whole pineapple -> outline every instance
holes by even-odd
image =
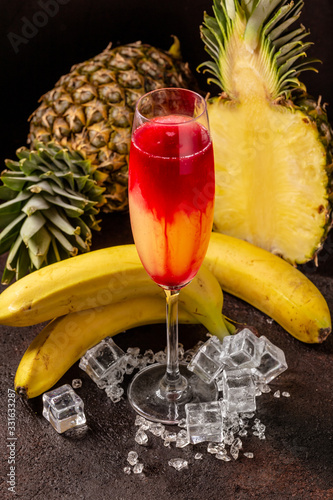
[[[155,88],[180,86],[187,87],[194,85],[194,79],[187,64],[181,62],[178,39],[174,43],[168,53],[139,42],[112,49],[110,45],[99,55],[73,67],[70,73],[60,78],[54,89],[44,95],[40,107],[32,114],[29,140],[32,149],[20,148],[17,152],[18,161],[6,160],[7,169],[1,173],[0,199],[4,201],[0,206],[0,254],[9,252],[2,280],[6,284],[46,265],[89,250],[92,238],[91,229],[100,229],[96,216],[102,206],[105,211],[126,210],[127,204],[128,154],[135,103],[141,95]]]
[[[211,100],[208,108],[216,162],[216,196],[214,228],[220,232],[241,238],[281,256],[293,264],[305,262],[316,257],[331,225],[332,177],[332,131],[320,99],[316,101],[309,96],[299,78],[300,73],[305,70],[313,69],[314,60],[306,59],[306,51],[311,44],[303,41],[308,34],[304,27],[292,28],[293,23],[298,20],[303,6],[303,0],[214,0],[214,18],[205,14],[204,25],[201,30],[206,49],[213,59],[201,65],[212,74],[211,80],[222,89],[221,95]]]
[[[92,229],[100,229],[99,222],[96,218],[100,207],[105,201],[103,194],[105,188],[100,186],[105,180],[105,175],[95,167],[78,152],[70,151],[52,143],[47,145],[36,143],[35,149],[31,151],[24,147],[17,151],[18,161],[6,160],[7,169],[1,173],[0,199],[5,200],[0,206],[0,254],[9,251],[1,282],[8,285],[14,278],[19,279],[29,272],[55,262],[90,250],[92,238]]]
[[[128,205],[127,189],[128,173],[128,157],[132,123],[135,105],[139,97],[150,90],[163,87],[193,87],[194,79],[187,64],[182,63],[179,48],[179,42],[176,37],[174,43],[168,52],[156,48],[139,42],[113,48],[109,45],[102,53],[85,62],[73,66],[70,73],[61,77],[53,89],[42,96],[40,106],[30,117],[31,123],[28,141],[32,143],[36,140],[45,143],[53,140],[62,146],[82,151],[91,162],[107,174],[104,211],[120,211],[126,209]]]

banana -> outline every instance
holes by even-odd
[[[223,290],[244,300],[260,310],[272,318],[294,337],[304,342],[311,343],[319,343],[324,341],[331,332],[331,320],[329,308],[323,296],[313,283],[301,272],[279,257],[273,254],[242,240],[213,232],[211,237],[204,263],[216,277]]]
[[[165,322],[165,301],[163,296],[140,296],[94,309],[90,309],[69,314],[55,319],[46,326],[33,341],[23,356],[17,370],[15,380],[15,390],[25,398],[33,398],[50,389],[75,362],[90,348],[107,336],[113,336],[125,330],[143,325]],[[179,321],[183,323],[199,323],[198,315],[190,315],[180,304],[179,311]]]
[[[61,310],[69,311],[74,308],[76,312],[59,317],[50,322],[33,341],[22,358],[15,377],[15,388],[18,393],[28,398],[33,398],[46,391],[55,384],[74,362],[78,360],[87,350],[104,338],[134,327],[165,321],[165,303],[163,292],[148,278],[137,257],[134,245],[127,245],[86,254],[92,258],[81,259],[85,254],[46,268],[42,281],[30,279],[37,276],[38,271],[19,281],[21,293],[26,294],[25,298],[10,292],[12,299],[10,312],[3,312],[3,293],[0,297],[1,320],[28,322],[47,317]],[[331,317],[326,301],[315,285],[299,271],[277,256],[242,240],[216,233],[212,233],[204,264],[193,282],[182,290],[180,297],[179,320],[184,323],[203,323],[212,334],[227,335],[226,323],[221,312],[223,297],[218,281],[224,290],[246,301],[274,319],[289,333],[303,342],[314,343],[322,342],[331,332]],[[102,271],[95,271],[96,263],[101,259],[104,270],[113,266],[113,272],[107,273],[106,278]],[[99,293],[110,294],[111,299],[105,306]],[[33,289],[34,296],[28,309],[23,307]],[[79,278],[85,268],[87,277]],[[87,308],[87,304],[95,304],[96,308]],[[74,263],[74,267],[68,267],[66,263]],[[67,281],[61,280],[67,273]],[[64,296],[62,301],[60,296],[61,290]],[[18,319],[24,313],[24,319]],[[35,312],[30,314],[32,308]]]
[[[77,311],[95,308],[122,301],[126,299],[143,295],[160,296],[164,297],[164,293],[161,288],[152,281],[142,266],[134,244],[107,248],[80,255],[45,267],[22,278],[4,290],[0,296],[0,324],[15,326],[27,326],[39,323]],[[221,337],[229,333],[221,313],[223,304],[223,295],[220,285],[208,269],[202,266],[196,277],[180,292],[180,304],[194,315],[200,315],[199,319],[211,333]]]

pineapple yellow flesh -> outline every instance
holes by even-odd
[[[327,193],[326,154],[315,125],[300,111],[269,102],[265,97],[262,85],[255,86],[256,73],[238,63],[238,77],[234,87],[238,94],[238,100],[233,102],[215,99],[209,106],[209,115],[214,148],[216,175],[215,230],[226,234],[244,239],[273,253],[282,256],[293,263],[304,262],[304,258],[311,259],[314,253],[320,246],[328,215],[329,206]],[[252,88],[251,95],[247,94],[243,81]],[[247,72],[248,78],[244,78],[243,72]]]

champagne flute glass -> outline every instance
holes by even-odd
[[[209,131],[207,108],[204,98],[192,91],[179,88],[166,88],[152,91],[140,98],[136,106],[133,124],[129,164],[129,201],[131,225],[135,243],[141,261],[148,274],[165,291],[166,301],[167,342],[166,365],[154,364],[139,372],[133,379],[128,391],[129,401],[135,410],[149,420],[175,425],[185,414],[184,409],[185,403],[215,400],[217,395],[215,383],[206,384],[178,361],[178,297],[181,289],[193,279],[202,264],[208,245],[212,228],[215,190],[213,149]]]

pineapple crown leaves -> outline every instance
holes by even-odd
[[[201,36],[205,44],[206,50],[213,59],[202,64],[198,68],[204,67],[206,71],[213,76],[207,82],[216,84],[228,95],[234,97],[230,74],[233,57],[236,57],[232,50],[235,37],[242,40],[244,46],[250,55],[255,53],[257,61],[255,70],[261,72],[269,94],[273,100],[283,97],[288,97],[293,90],[297,88],[306,89],[299,79],[300,73],[307,70],[317,71],[313,64],[321,61],[307,57],[306,51],[313,44],[302,40],[310,34],[302,25],[297,29],[290,28],[299,18],[304,4],[303,0],[214,0],[213,9],[214,17],[204,14],[204,22],[201,28]]]
[[[89,251],[92,237],[91,229],[99,230],[99,221],[95,220],[101,206],[105,201],[103,194],[104,188],[99,186],[105,179],[104,175],[78,152],[69,150],[52,143],[46,144],[35,143],[33,151],[22,147],[16,152],[18,161],[6,160],[7,169],[1,173],[0,199],[4,201],[0,206],[0,254],[9,251],[2,279],[2,283],[9,284],[14,278],[19,279],[27,273],[81,252]]]

